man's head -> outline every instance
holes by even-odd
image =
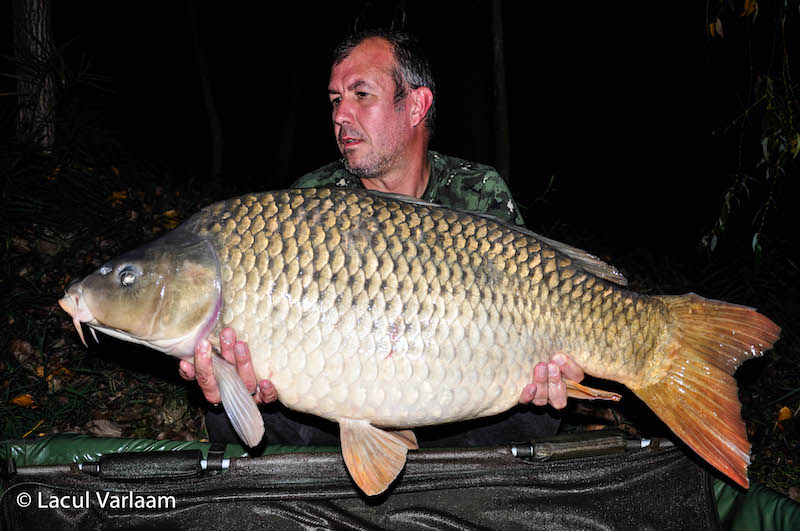
[[[329,86],[335,132],[340,150],[344,156],[348,170],[362,178],[378,178],[402,164],[409,158],[424,155],[432,130],[434,115],[434,85],[430,68],[415,39],[403,33],[378,30],[358,33],[344,41],[335,50]]]

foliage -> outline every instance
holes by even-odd
[[[109,340],[88,350],[74,340],[75,331],[64,319],[56,303],[73,277],[93,270],[109,257],[172,227],[202,201],[198,187],[189,187],[190,192],[178,189],[170,175],[153,166],[132,161],[86,102],[97,97],[99,76],[91,75],[82,59],[74,75],[61,54],[50,62],[21,62],[29,75],[44,75],[55,70],[59,81],[56,111],[50,114],[58,143],[44,150],[32,137],[21,143],[8,137],[0,146],[0,223],[4,245],[0,249],[0,313],[5,317],[0,339],[0,409],[0,438],[21,438],[62,431],[74,431],[104,435],[188,437],[202,433],[202,416],[196,408],[187,409],[191,395],[188,387],[178,379],[174,364],[156,355],[146,370],[148,355]],[[5,124],[13,123],[15,109],[7,109],[3,116]],[[127,356],[141,358],[132,366]],[[154,379],[152,366],[163,374]]]
[[[719,242],[726,234],[733,218],[749,212],[753,215],[750,244],[757,262],[761,259],[766,231],[779,203],[778,197],[781,189],[798,169],[798,154],[800,150],[800,107],[796,93],[799,85],[792,80],[792,37],[789,29],[797,30],[800,23],[800,0],[787,0],[770,4],[771,13],[762,10],[760,17],[758,2],[747,0],[737,13],[729,7],[736,2],[720,2],[720,9],[714,21],[709,23],[709,34],[712,40],[739,39],[744,41],[744,46],[727,48],[725,53],[745,53],[746,81],[742,86],[731,86],[743,108],[740,114],[727,125],[713,132],[718,135],[736,135],[738,139],[737,160],[731,183],[722,195],[720,211],[713,226],[700,242],[700,248],[714,253]],[[774,26],[774,31],[756,31],[755,25],[770,25]],[[754,48],[768,51],[761,54],[753,53]]]

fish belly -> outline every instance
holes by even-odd
[[[257,349],[272,354],[257,362],[260,367],[265,365],[278,391],[280,399],[288,407],[334,420],[342,418],[366,419],[376,425],[388,427],[411,427],[474,418],[502,412],[517,403],[521,390],[530,379],[533,362],[530,350],[506,347],[501,344],[472,347],[462,341],[441,343],[414,338],[389,340],[343,326],[341,331],[331,330],[327,333],[313,332],[300,339],[301,348],[287,350],[278,346]]]

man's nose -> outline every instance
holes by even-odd
[[[334,109],[333,116],[333,120],[335,124],[340,125],[352,122],[352,105],[343,98],[339,103]]]

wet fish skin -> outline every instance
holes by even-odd
[[[230,326],[250,345],[258,378],[271,378],[283,402],[290,407],[338,421],[342,417],[365,418],[383,427],[403,427],[445,422],[498,413],[516,405],[521,389],[530,381],[532,367],[564,345],[557,330],[538,326],[537,320],[563,327],[557,311],[541,313],[534,297],[552,292],[538,287],[547,273],[547,280],[575,275],[568,257],[555,261],[554,251],[512,229],[485,218],[418,204],[396,202],[364,193],[321,190],[240,198],[214,206],[186,224],[200,235],[212,238],[220,261],[224,306],[218,328]],[[584,274],[589,285],[606,288],[604,282]]]
[[[383,491],[404,466],[406,449],[414,448],[413,434],[374,428],[406,428],[497,414],[515,405],[536,364],[559,352],[568,353],[588,374],[623,382],[647,402],[669,426],[710,462],[744,485],[749,451],[731,373],[742,360],[761,354],[777,340],[780,328],[752,309],[693,296],[649,297],[625,289],[626,281],[616,270],[585,252],[483,216],[364,191],[340,189],[306,189],[249,195],[208,206],[173,232],[192,249],[209,243],[217,263],[205,256],[191,267],[201,279],[214,267],[220,288],[217,312],[205,308],[215,321],[197,324],[195,331],[230,326],[249,344],[257,378],[271,378],[284,405],[340,422],[345,460],[355,480],[369,495]],[[112,319],[113,309],[105,308],[106,327],[124,336],[129,323],[153,318],[152,308],[127,306],[124,316]],[[61,302],[77,321],[90,322],[87,294],[76,289]],[[142,271],[165,270],[159,263],[170,255],[169,263],[182,263],[181,251],[162,244],[147,262],[136,262]],[[187,331],[171,355],[190,356],[195,332]],[[251,417],[237,405],[231,416],[247,427]],[[197,298],[196,289],[185,296],[175,289],[170,296]],[[95,293],[95,306],[111,306]],[[123,267],[125,259],[112,261],[115,268]],[[581,396],[580,389],[570,388],[571,396]],[[368,450],[371,443],[385,452]]]
[[[533,365],[559,351],[569,353],[588,373],[629,383],[640,383],[663,359],[651,348],[666,331],[665,307],[619,286],[625,280],[608,265],[593,262],[609,280],[587,273],[582,265],[552,247],[548,240],[480,216],[354,191],[305,190],[243,197],[214,205],[186,223],[189,230],[212,240],[220,262],[224,308],[216,330],[230,326],[250,345],[257,377],[272,379],[284,404],[337,421],[344,416],[368,419],[378,426],[403,427],[453,421],[498,413],[516,405],[521,389],[530,382]]]

